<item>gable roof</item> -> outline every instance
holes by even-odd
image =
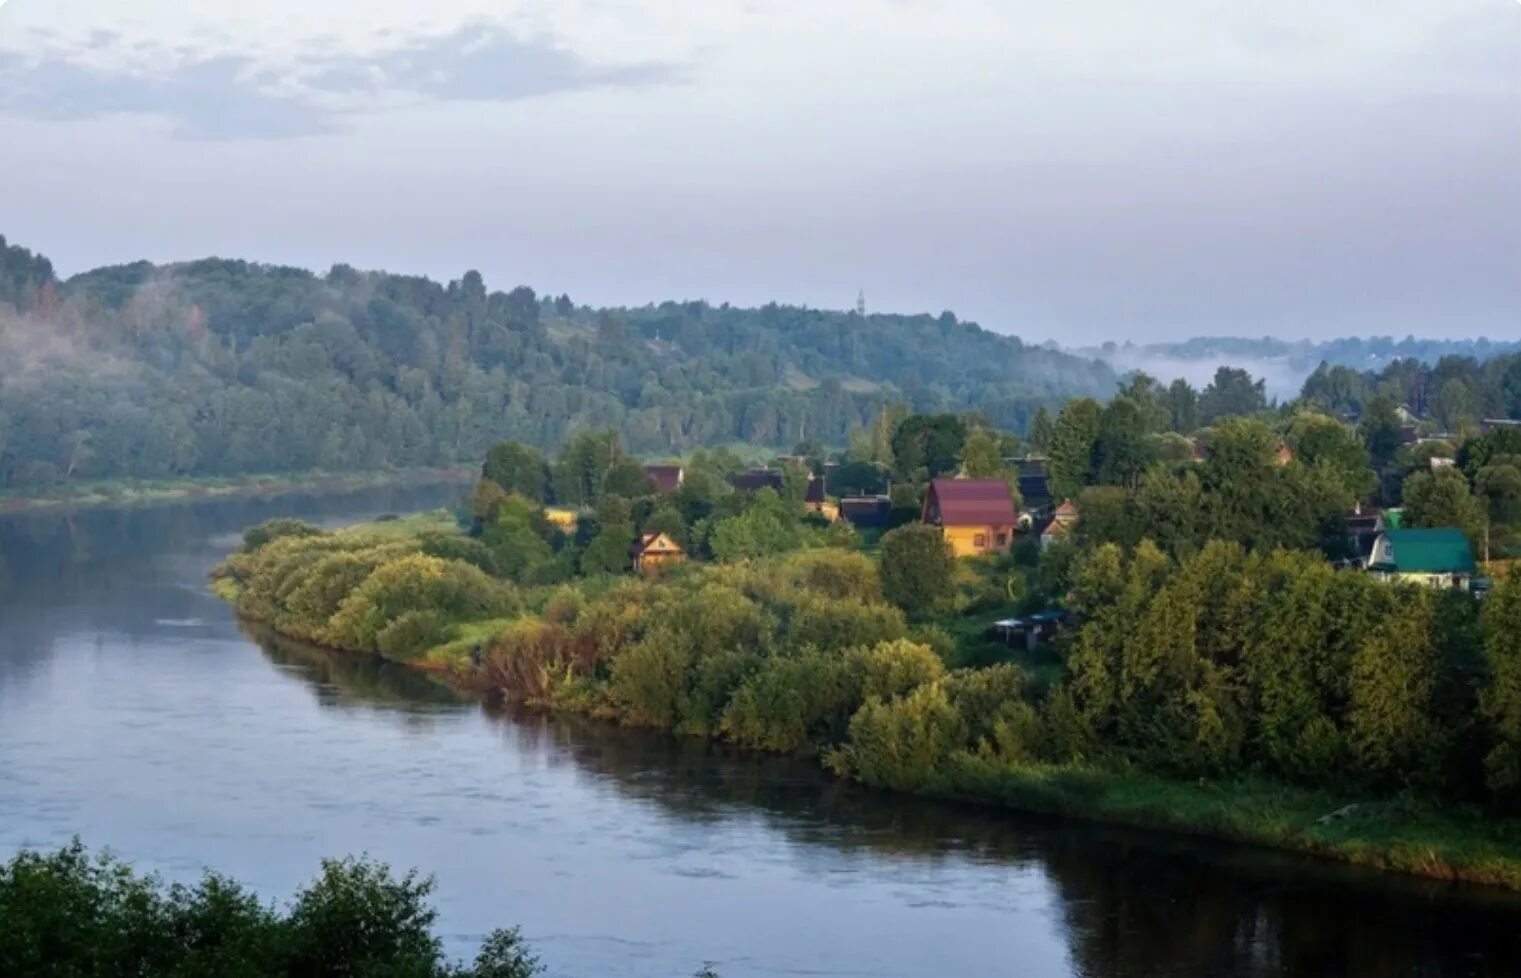
[[[644,472],[655,484],[660,493],[674,493],[679,489],[682,483],[684,474],[683,466],[676,464],[644,465]]]
[[[1454,528],[1387,530],[1383,537],[1387,542],[1387,562],[1374,568],[1392,570],[1398,573],[1455,574],[1472,573],[1478,570],[1471,545],[1461,530]]]
[[[925,500],[924,520],[946,526],[1013,526],[1017,521],[1009,486],[1002,479],[934,479]]]
[[[663,553],[684,553],[683,548],[672,539],[668,534],[657,531],[644,531],[634,542],[630,549],[631,556],[638,557],[648,552]]]

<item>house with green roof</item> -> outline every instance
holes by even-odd
[[[1469,588],[1477,574],[1477,564],[1471,544],[1466,535],[1458,528],[1432,528],[1428,529],[1389,529],[1378,537],[1369,558],[1368,570],[1384,579],[1423,584],[1434,587]]]

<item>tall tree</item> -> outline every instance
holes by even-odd
[[[1238,368],[1222,366],[1217,369],[1213,380],[1203,391],[1199,400],[1200,421],[1207,425],[1225,417],[1247,417],[1265,410],[1267,405],[1264,380],[1253,381],[1249,372]]]
[[[1082,488],[1095,482],[1094,450],[1099,434],[1103,410],[1095,400],[1085,398],[1069,402],[1058,415],[1050,453],[1049,474],[1052,492],[1059,498],[1075,498]]]

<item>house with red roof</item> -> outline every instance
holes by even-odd
[[[1018,519],[1008,484],[1000,479],[946,479],[934,479],[925,498],[921,522],[939,527],[957,557],[1008,552],[1013,543]]]

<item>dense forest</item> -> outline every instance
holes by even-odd
[[[634,453],[660,456],[733,441],[782,448],[806,437],[840,445],[892,403],[924,410],[978,410],[1000,426],[1022,430],[1040,405],[1113,389],[1114,376],[1106,366],[995,334],[946,313],[936,316],[861,315],[774,305],[752,310],[685,301],[628,309],[592,309],[524,287],[493,293],[475,271],[449,283],[336,266],[327,273],[216,259],[164,266],[141,262],[58,279],[49,260],[0,239],[0,489],[47,489],[69,481],[320,470],[345,471],[473,462],[501,438],[554,448],[577,430],[613,428]]]

